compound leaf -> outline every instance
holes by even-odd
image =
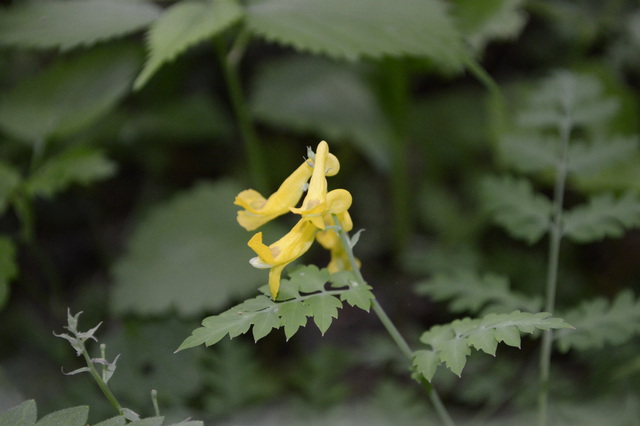
[[[587,204],[575,208],[564,215],[563,229],[566,236],[577,242],[590,242],[602,239],[606,237],[620,237],[626,230],[640,225],[640,201],[636,193],[631,191],[616,200],[612,194],[608,193],[592,197]]]
[[[435,374],[437,368],[441,363],[439,356],[437,351],[429,350],[418,350],[414,352],[414,356],[412,362],[414,369],[417,374],[421,374],[426,380],[430,382]]]
[[[532,244],[539,240],[549,229],[552,206],[550,201],[542,195],[535,193],[529,181],[505,176],[501,178],[487,178],[482,182],[481,195],[487,211],[492,215],[495,222],[505,228],[513,237],[522,239]]]
[[[372,291],[370,286],[359,285],[351,287],[340,295],[341,300],[346,302],[350,305],[355,307],[356,306],[363,310],[368,312],[370,308],[374,298]]]
[[[586,350],[602,347],[606,344],[619,345],[625,342],[640,332],[640,299],[635,300],[633,293],[629,291],[624,291],[617,295],[610,305],[605,298],[597,298],[593,300],[584,302],[578,307],[564,314],[566,318],[576,329],[559,330],[556,334],[557,345],[560,351],[565,352],[571,349]]]
[[[282,304],[278,309],[278,314],[284,327],[285,336],[288,341],[297,331],[300,327],[304,327],[307,322],[307,317],[311,315],[309,307],[301,302],[296,301]]]
[[[241,18],[243,13],[241,8],[236,0],[209,0],[204,2],[194,1],[180,2],[170,7],[152,26],[148,34],[149,57],[144,67],[134,84],[134,89],[138,90],[147,83],[162,65],[174,59],[195,44],[208,40],[220,33]]]
[[[447,12],[445,3],[437,0],[403,1],[392,2],[385,0],[353,0],[346,2],[342,0],[252,0],[246,9],[247,26],[250,31],[269,40],[292,46],[296,49],[341,59],[356,60],[366,56],[373,58],[408,56],[424,56],[446,69],[461,69],[466,55],[461,40],[461,36]]]
[[[469,270],[459,270],[454,272],[437,274],[432,278],[421,282],[416,285],[416,293],[423,295],[428,295],[437,301],[443,301],[450,300],[449,307],[453,312],[463,312],[468,311],[474,313],[492,311],[509,312],[519,309],[534,312],[539,310],[542,304],[540,297],[533,298],[511,290],[507,277],[491,274],[481,275],[475,271]]]
[[[277,314],[274,309],[269,309],[257,313],[253,319],[254,323],[252,330],[253,336],[256,342],[267,335],[271,332],[271,330],[280,328],[282,326],[282,322],[280,318]]]
[[[63,50],[71,49],[80,45],[89,46],[101,41],[123,36],[144,28],[160,16],[160,9],[151,2],[135,2],[119,0],[64,0],[49,0],[42,2],[22,2],[10,8],[5,8],[0,16],[0,44],[21,48],[59,48]]]
[[[535,329],[546,330],[551,329],[572,328],[569,324],[559,318],[552,318],[550,313],[530,313],[515,311],[508,314],[489,314],[480,319],[465,318],[456,320],[449,324],[435,326],[422,334],[420,341],[430,347],[430,351],[436,352],[440,362],[445,364],[454,374],[460,375],[466,363],[471,347],[494,355],[498,343],[504,343],[511,346],[520,347],[520,332],[532,333]],[[420,353],[418,357],[414,357],[414,367],[419,372],[424,371],[426,380],[430,380],[433,376],[433,354]]]
[[[611,138],[605,141],[595,141],[591,143],[572,141],[569,147],[567,169],[571,172],[580,175],[589,175],[597,172],[604,168],[626,160],[636,152],[638,147],[638,142],[637,138],[619,136]]]

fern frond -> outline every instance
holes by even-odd
[[[278,299],[274,301],[266,295],[269,291],[267,285],[260,288],[263,294],[237,305],[218,315],[211,316],[203,320],[202,327],[193,330],[192,335],[185,339],[178,349],[178,351],[203,344],[207,346],[214,345],[226,336],[233,338],[246,333],[252,328],[254,340],[256,341],[266,336],[274,329],[283,328],[288,341],[300,328],[305,326],[309,317],[313,318],[314,322],[323,335],[338,316],[338,309],[342,308],[342,301],[366,310],[370,308],[373,295],[369,286],[355,286],[351,284],[356,281],[349,278],[350,272],[344,272],[331,276],[326,269],[319,270],[316,266],[305,266],[291,272],[288,280],[282,280]],[[331,288],[342,287],[334,290],[324,289],[328,280]]]
[[[558,331],[555,336],[558,349],[562,352],[566,352],[571,349],[586,350],[602,347],[606,344],[618,345],[625,342],[640,332],[640,298],[635,299],[631,290],[620,292],[610,305],[605,298],[599,298],[582,303],[579,307],[568,312],[563,316],[576,328]]]
[[[531,173],[549,170],[555,170],[558,164],[559,158],[559,149],[560,143],[557,137],[529,132],[522,132],[518,134],[507,135],[501,139],[499,147],[503,161],[516,169],[524,173]]]
[[[630,191],[617,200],[609,193],[592,197],[587,204],[576,208],[564,214],[563,233],[574,241],[584,243],[598,240],[608,237],[620,237],[626,230],[640,225],[640,200],[637,194]]]
[[[538,297],[533,298],[511,290],[508,278],[500,275],[490,274],[481,275],[475,271],[469,270],[437,274],[431,279],[420,282],[416,286],[416,293],[423,295],[427,295],[438,301],[450,300],[449,307],[452,312],[463,312],[468,311],[473,313],[484,312],[510,312],[518,309],[533,312],[539,311],[542,305],[542,300]]]
[[[509,346],[520,347],[521,340],[520,333],[532,333],[536,330],[571,328],[569,324],[562,319],[553,317],[548,313],[527,313],[515,311],[508,314],[489,314],[480,319],[465,318],[456,320],[449,324],[435,326],[421,335],[420,341],[429,346],[429,349],[419,350],[414,353],[413,365],[416,373],[422,375],[430,382],[438,366],[442,363],[455,374],[459,377],[465,365],[467,357],[473,348],[495,356],[498,343],[504,343]]]
[[[495,222],[505,228],[513,237],[522,239],[532,244],[539,240],[549,229],[552,207],[551,202],[542,195],[535,193],[529,181],[506,176],[501,178],[487,178],[482,182],[481,193],[487,211],[492,215]]]

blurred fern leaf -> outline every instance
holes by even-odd
[[[601,297],[583,303],[578,307],[566,313],[565,318],[576,328],[569,330],[561,330],[557,332],[556,337],[558,349],[563,352],[573,349],[580,350],[586,350],[600,348],[607,344],[618,345],[624,343],[640,332],[640,299],[636,299],[630,290],[625,290],[617,295],[613,301],[609,304],[606,299]]]
[[[442,363],[455,374],[459,377],[465,365],[467,357],[473,348],[494,356],[499,342],[515,347],[520,347],[520,333],[532,333],[536,330],[571,328],[569,324],[562,319],[553,317],[548,313],[526,313],[517,311],[506,314],[490,314],[480,319],[465,318],[456,320],[449,324],[435,326],[422,334],[420,341],[431,348],[415,351],[413,363],[415,373],[423,376],[430,382],[438,367]]]
[[[586,243],[602,239],[606,237],[620,237],[626,230],[640,225],[640,200],[635,192],[630,191],[617,199],[610,193],[595,196],[586,204],[575,208],[565,213],[563,225],[564,234],[576,242]]]
[[[210,39],[224,30],[239,20],[243,13],[241,8],[236,0],[208,0],[203,2],[190,1],[177,3],[168,9],[151,27],[148,33],[147,41],[149,52],[149,56],[142,71],[134,82],[134,89],[141,89],[162,65],[172,60],[193,45]]]
[[[263,294],[248,300],[221,313],[204,319],[200,328],[194,330],[190,336],[179,346],[178,351],[203,344],[210,346],[218,342],[227,335],[232,338],[245,333],[253,326],[253,336],[256,341],[265,336],[274,329],[283,328],[287,340],[291,338],[300,328],[306,326],[309,317],[313,318],[316,325],[323,334],[327,331],[333,320],[338,317],[338,309],[342,307],[341,299],[353,305],[367,310],[371,303],[373,296],[368,288],[349,287],[336,290],[325,290],[325,285],[329,280],[332,289],[345,281],[344,274],[340,274],[335,281],[326,269],[319,269],[312,265],[298,268],[289,274],[289,279],[282,279],[278,299],[274,301],[266,295],[270,292],[266,286],[260,287]]]
[[[638,145],[638,139],[630,137],[612,137],[605,141],[595,141],[591,143],[572,141],[569,147],[568,158],[568,171],[578,175],[588,175],[597,172],[606,167],[612,166],[627,159],[637,151]]]
[[[512,237],[522,239],[532,244],[539,240],[549,229],[552,207],[550,201],[542,195],[535,193],[530,183],[525,179],[520,179],[506,176],[499,178],[487,178],[482,182],[481,193],[486,209],[492,216],[494,221],[506,229]]]
[[[347,2],[340,0],[252,0],[247,7],[247,25],[249,30],[261,37],[293,47],[298,50],[321,54],[340,59],[355,60],[366,57],[379,59],[385,57],[415,56],[426,57],[443,68],[457,70],[461,69],[466,57],[460,35],[447,11],[445,2],[436,0],[409,1],[405,0],[390,2],[386,0],[352,0]]]
[[[135,2],[120,0],[105,1],[101,0],[49,0],[41,2],[21,2],[10,8],[4,8],[0,18],[0,44],[20,48],[57,48],[68,50],[82,45],[89,46],[99,42],[123,36],[143,29],[160,16],[160,9],[151,2]]]
[[[482,276],[473,270],[463,270],[449,273],[441,273],[428,280],[416,284],[416,293],[424,295],[428,295],[437,301],[443,301],[450,300],[449,307],[452,312],[469,312],[474,313],[485,312],[504,313],[516,310],[523,310],[531,312],[538,312],[543,304],[539,297],[530,297],[510,289],[508,278],[494,274],[486,274]]]

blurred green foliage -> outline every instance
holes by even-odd
[[[570,166],[576,171],[565,193],[572,240],[590,244],[563,244],[556,314],[583,330],[558,332],[558,347],[568,353],[554,359],[552,390],[557,424],[634,424],[640,414],[638,352],[639,234],[623,230],[636,225],[640,160],[637,145],[640,86],[640,8],[634,0],[424,0],[420,1],[258,0],[144,1],[116,0],[4,0],[0,6],[0,412],[34,398],[40,414],[87,404],[92,424],[114,415],[83,376],[63,377],[59,367],[78,365],[71,350],[50,333],[64,322],[67,308],[84,311],[88,324],[104,321],[103,340],[111,356],[121,354],[112,384],[126,404],[153,416],[149,390],[157,389],[161,410],[171,422],[191,416],[222,424],[392,424],[438,424],[423,395],[407,387],[408,373],[399,370],[391,348],[378,341],[379,324],[364,312],[345,306],[324,336],[314,327],[301,328],[290,341],[278,330],[255,343],[244,335],[215,346],[172,354],[204,315],[215,315],[256,294],[266,277],[249,266],[248,234],[235,224],[234,196],[240,189],[261,186],[268,192],[299,162],[305,147],[326,138],[342,162],[337,184],[354,194],[353,216],[356,229],[365,228],[356,250],[373,290],[403,332],[415,339],[428,328],[453,320],[452,314],[537,309],[545,280],[544,201],[534,198],[552,193],[553,156],[543,124],[554,119],[554,107],[543,103],[559,92],[538,82],[561,68],[583,76]],[[500,363],[473,352],[460,379],[438,369],[433,380],[460,420],[510,424],[528,422],[535,397],[534,343],[522,341],[523,351],[499,348]],[[508,233],[494,227],[486,209],[509,213],[496,220]],[[328,259],[313,249],[304,258],[322,266]],[[21,406],[36,422],[35,404]],[[523,223],[518,211],[537,213]],[[591,227],[605,216],[610,227]]]

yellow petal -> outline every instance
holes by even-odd
[[[278,265],[271,268],[269,274],[269,287],[271,295],[273,300],[276,300],[279,290],[282,271],[287,264]]]
[[[239,224],[247,230],[252,230],[256,229],[265,223],[287,212],[298,203],[305,189],[307,182],[312,174],[313,168],[305,161],[284,181],[276,192],[274,192],[267,200],[259,193],[252,189],[245,190],[239,193],[236,197],[234,203],[244,208],[245,210],[238,211],[237,219]]]

